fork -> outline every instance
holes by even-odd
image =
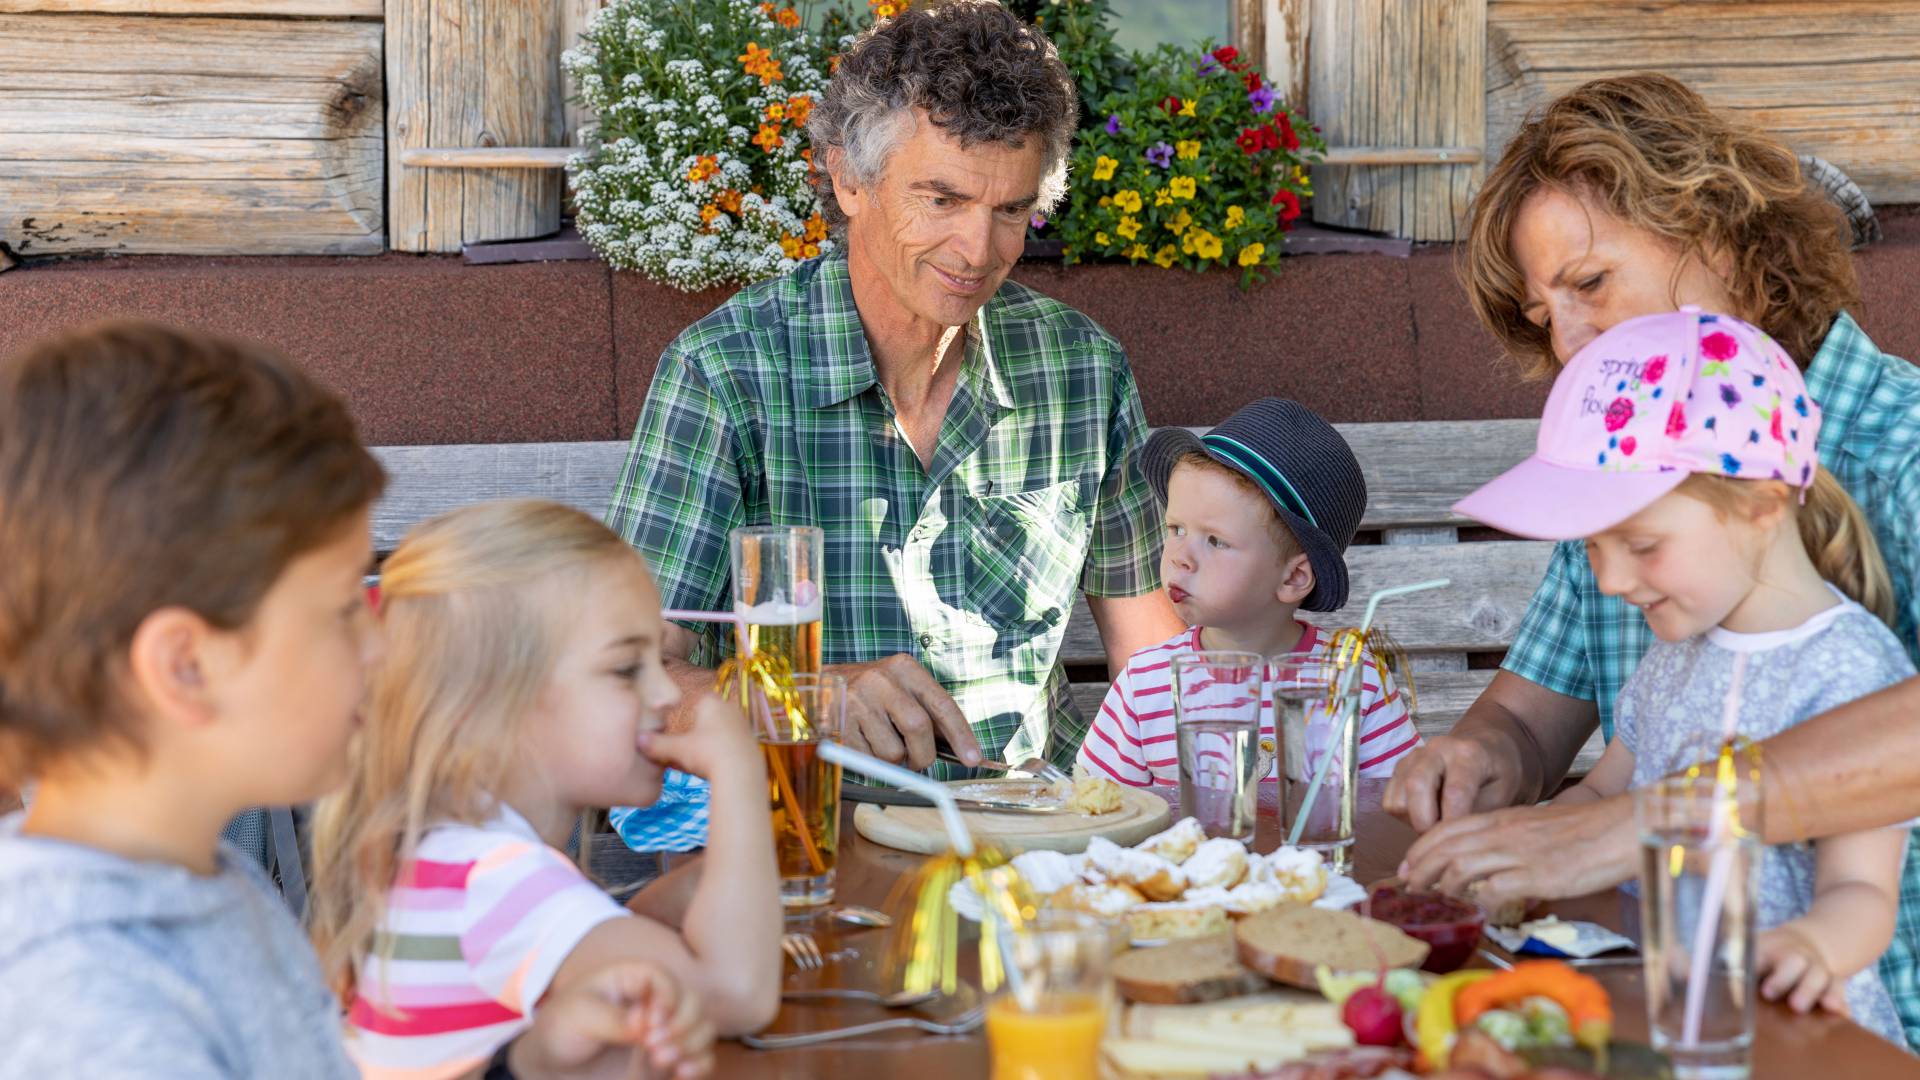
[[[915,1029],[937,1035],[961,1035],[977,1030],[984,1020],[985,1006],[976,1006],[945,1022],[919,1017],[898,1017],[824,1031],[758,1036],[743,1036],[741,1040],[745,1045],[757,1049],[778,1049],[805,1046],[892,1030]]]
[[[792,960],[796,968],[803,971],[819,970],[825,966],[826,961],[817,941],[810,932],[797,932],[783,933],[781,941],[782,951]]]
[[[1049,782],[1071,781],[1071,777],[1057,766],[1036,757],[1014,764],[982,758],[976,767],[990,771],[1027,773]],[[958,756],[942,747],[936,755],[939,759],[956,764],[965,764]]]

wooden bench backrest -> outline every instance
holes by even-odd
[[[1451,588],[1397,599],[1381,618],[1409,654],[1417,677],[1419,726],[1427,734],[1447,731],[1490,681],[1493,669],[1469,665],[1469,654],[1496,654],[1511,645],[1523,612],[1547,565],[1551,544],[1528,541],[1459,542],[1458,528],[1466,522],[1450,508],[1458,499],[1533,451],[1537,421],[1441,421],[1336,425],[1364,466],[1371,498],[1361,529],[1379,535],[1380,543],[1357,544],[1347,551],[1354,602],[1342,611],[1311,619],[1324,626],[1356,626],[1367,598],[1375,589],[1431,578],[1451,578]],[[415,523],[453,508],[488,499],[535,497],[553,499],[603,517],[627,449],[624,442],[386,447],[375,450],[393,478],[373,517],[375,548],[388,552]],[[1083,598],[1078,599],[1061,654],[1071,668],[1104,670],[1105,655]],[[1095,678],[1075,684],[1075,695],[1089,715],[1098,707],[1106,683]],[[1597,734],[1575,765],[1583,773],[1599,755]]]

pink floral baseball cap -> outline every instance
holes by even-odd
[[[1581,349],[1557,376],[1544,411],[1535,454],[1454,505],[1458,512],[1518,536],[1553,540],[1586,538],[1619,524],[1677,487],[1691,473],[1708,473],[1744,479],[1779,479],[1805,490],[1814,482],[1820,415],[1791,356],[1762,330],[1737,319],[1688,307],[1677,312],[1639,317],[1614,326]]]

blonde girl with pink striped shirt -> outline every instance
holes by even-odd
[[[738,710],[709,697],[689,732],[669,734],[660,725],[679,693],[660,665],[660,598],[640,556],[597,520],[558,504],[517,500],[463,508],[422,525],[406,538],[383,567],[381,607],[389,649],[373,682],[347,788],[321,805],[316,820],[314,934],[326,974],[347,1010],[348,1048],[366,1078],[428,1080],[472,1074],[529,1024],[543,998],[623,959],[656,962],[703,1002],[703,1023],[729,1034],[758,1030],[778,1011],[781,918],[770,830],[765,826],[765,767]],[[712,787],[710,840],[705,858],[653,884],[624,909],[561,852],[575,823],[592,807],[647,804],[657,797],[666,765],[705,777]],[[675,1076],[703,1076],[710,1059],[698,1054],[679,1062]],[[701,1046],[701,1031],[661,1034]]]

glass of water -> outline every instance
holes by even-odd
[[[1318,851],[1332,872],[1347,873],[1351,871],[1358,769],[1359,717],[1338,706],[1356,704],[1359,692],[1358,678],[1346,697],[1336,701],[1335,669],[1323,663],[1284,657],[1275,660],[1273,689],[1276,733],[1281,745],[1282,777],[1281,805],[1283,837],[1290,836],[1304,812],[1305,822],[1300,829],[1298,846]],[[1310,808],[1304,804],[1314,776],[1324,768],[1326,773]]]
[[[1251,844],[1255,831],[1258,781],[1272,758],[1262,756],[1259,746],[1265,663],[1259,655],[1245,652],[1208,651],[1175,656],[1170,663],[1176,726],[1181,815],[1195,817],[1209,837],[1227,837]]]
[[[1721,784],[1711,776],[1669,778],[1635,791],[1636,820],[1640,838],[1643,947],[1651,1038],[1655,1048],[1670,1056],[1679,1079],[1747,1077],[1756,1015],[1756,976],[1753,961],[1756,925],[1756,872],[1760,851],[1760,801],[1757,783]]]

